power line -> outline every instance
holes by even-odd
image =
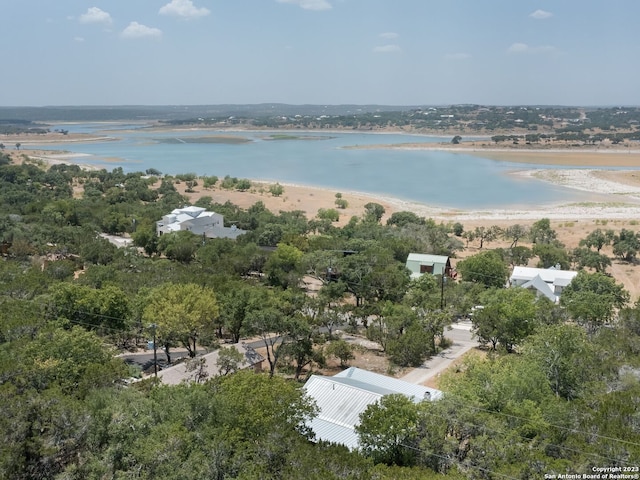
[[[470,468],[480,471],[484,473],[489,473],[505,478],[509,480],[519,480],[518,478],[514,477],[482,467],[474,464],[468,465],[464,465],[456,461],[449,457],[426,451],[417,447],[401,443],[399,445],[422,453],[431,456],[450,462],[457,466],[459,469]]]
[[[611,462],[612,464],[621,463],[629,463],[622,460],[609,457],[596,453],[586,452],[563,445],[556,444],[548,442],[544,445],[555,447],[575,453],[586,455]],[[462,420],[460,423],[479,428],[486,431],[490,431],[499,435],[505,433],[497,429],[489,427],[485,424],[480,424]],[[434,417],[449,420],[449,418],[432,412],[423,411],[424,414]],[[524,440],[527,440],[528,438],[520,434],[515,434]],[[547,422],[544,422],[548,425],[551,425]],[[521,442],[520,445],[524,445]]]
[[[572,433],[599,438],[606,440],[618,442],[632,446],[640,447],[640,443],[630,441],[598,434],[591,432],[587,432],[572,428],[560,426],[552,423],[547,423],[549,426]],[[513,419],[525,421],[530,421],[526,417],[522,417],[515,415],[496,411],[468,404],[469,403],[460,402],[456,404],[487,413],[502,416]],[[455,399],[455,395],[445,392],[445,396]]]

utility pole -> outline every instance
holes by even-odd
[[[441,291],[440,308],[441,312],[444,308],[444,290],[445,280],[445,276],[444,271],[441,276]]]
[[[157,324],[153,323],[149,326],[152,328],[153,334],[153,342],[154,364],[154,376],[157,378],[158,371],[157,366],[157,353],[156,338]]]

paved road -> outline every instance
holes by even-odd
[[[140,352],[123,354],[119,355],[127,364],[133,365],[137,365],[142,368],[143,371],[147,371],[153,369],[153,350],[145,350]],[[170,351],[171,359],[173,364],[179,359],[188,356],[187,350],[183,348],[172,348]],[[157,355],[158,365],[160,369],[165,368],[169,366],[166,361],[166,356],[163,349],[159,348],[157,350]]]
[[[453,345],[436,356],[429,359],[420,367],[416,368],[401,378],[403,380],[411,383],[422,384],[446,370],[454,361],[465,353],[478,345],[478,341],[473,338],[471,331],[471,322],[467,321],[463,321],[452,325],[452,329],[445,331],[445,337],[453,341]]]

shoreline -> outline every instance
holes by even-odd
[[[471,220],[536,220],[543,217],[560,220],[567,219],[640,219],[640,173],[630,170],[604,170],[593,167],[582,155],[589,152],[596,159],[608,158],[608,153],[622,159],[630,155],[633,160],[638,157],[637,168],[640,168],[640,150],[626,151],[590,151],[536,150],[528,149],[522,151],[538,161],[527,161],[507,160],[514,163],[533,163],[537,165],[547,165],[547,155],[571,155],[567,166],[584,168],[558,169],[515,169],[507,174],[527,178],[533,178],[555,185],[580,191],[593,193],[602,197],[603,201],[563,203],[534,206],[515,204],[502,207],[480,209],[476,210],[430,205],[380,194],[357,191],[350,191],[328,187],[279,182],[284,187],[295,188],[298,196],[296,203],[302,203],[308,196],[325,199],[306,209],[308,216],[314,217],[318,208],[335,208],[333,195],[338,191],[350,197],[359,199],[358,205],[363,205],[369,201],[384,204],[388,215],[400,211],[411,211],[421,216],[446,221]],[[9,150],[9,155],[17,162],[24,156],[51,165],[68,163],[77,165],[88,170],[98,170],[105,167],[83,164],[80,159],[92,156],[88,154],[51,150],[28,149],[24,150]],[[466,153],[483,157],[485,153],[517,155],[520,149],[477,149],[439,144],[422,144],[420,149]],[[211,190],[214,196],[239,197],[232,192],[221,190]],[[263,186],[273,184],[278,180],[252,179],[254,183]],[[339,212],[345,215],[357,213],[351,209]],[[387,144],[387,148],[406,148],[406,144],[402,147]],[[611,174],[605,179],[604,173]],[[374,145],[362,148],[379,147]]]

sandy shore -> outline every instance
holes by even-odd
[[[590,203],[575,203],[537,206],[533,205],[516,205],[497,209],[467,210],[436,207],[365,192],[341,191],[350,206],[340,211],[341,216],[340,224],[344,224],[353,216],[362,215],[365,203],[374,202],[384,205],[387,216],[398,211],[411,211],[421,216],[446,221],[479,220],[536,220],[543,217],[554,219],[640,219],[640,171],[603,170],[583,168],[579,169],[542,169],[518,171],[511,173],[519,176],[530,177],[564,187],[597,194],[598,200]],[[438,143],[434,144],[417,144],[413,147],[403,145],[398,148],[432,149],[466,153],[494,159],[542,165],[549,164],[573,166],[606,166],[640,167],[640,150],[627,149],[571,150],[555,149],[531,150],[488,148],[476,151],[468,145],[458,146],[450,144]],[[282,184],[286,189],[282,197],[273,197],[268,192],[268,184],[257,181],[251,192],[236,192],[218,189],[214,190],[196,189],[196,193],[186,194],[192,202],[203,196],[210,196],[217,202],[231,201],[245,208],[260,200],[271,210],[302,210],[310,217],[315,217],[320,208],[335,208],[335,195],[337,190],[290,184]],[[81,164],[84,154],[38,150],[13,150],[5,150],[18,162],[26,156],[48,164],[75,163],[92,170],[98,167]]]
[[[526,163],[540,165],[599,167],[617,167],[640,168],[640,145],[617,146],[611,145],[598,147],[552,148],[508,147],[489,147],[484,144],[469,142],[459,145],[441,142],[442,143],[423,143],[385,144],[370,145],[347,147],[357,149],[391,149],[433,151],[442,151],[465,154],[500,161],[504,161],[512,163]]]
[[[348,208],[339,211],[340,215],[339,225],[345,225],[351,217],[363,215],[365,203],[374,202],[383,205],[386,211],[383,221],[396,211],[411,211],[420,216],[445,222],[466,221],[520,221],[531,222],[544,218],[573,221],[584,220],[614,219],[627,221],[640,219],[640,181],[637,186],[626,184],[621,180],[636,172],[618,171],[619,178],[601,179],[597,170],[530,170],[513,173],[514,175],[529,176],[558,185],[578,190],[601,194],[604,202],[572,203],[537,206],[515,206],[496,209],[468,210],[436,207],[386,196],[360,192],[339,190],[343,197],[348,203]],[[222,203],[228,200],[244,208],[248,208],[257,201],[262,201],[267,208],[275,212],[281,211],[302,210],[311,218],[315,217],[320,208],[334,208],[336,190],[294,184],[280,183],[285,188],[282,197],[274,197],[268,193],[269,183],[254,182],[256,186],[249,192],[238,192],[215,189],[210,190],[195,188],[196,192],[190,194],[182,191],[193,202],[203,196],[210,196],[214,202]]]

